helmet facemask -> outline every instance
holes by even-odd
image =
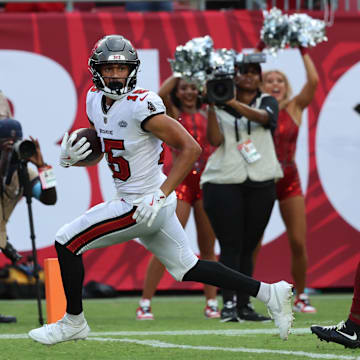
[[[97,89],[98,89],[104,93],[104,95],[114,100],[118,100],[122,98],[126,94],[133,90],[135,88],[137,79],[137,67],[127,64],[130,68],[130,72],[126,80],[124,86],[122,82],[118,81],[109,82],[107,86],[104,78],[101,74],[100,65],[96,65],[93,69],[90,65],[89,69],[93,76],[93,81]],[[118,64],[125,64],[122,62],[118,62]]]

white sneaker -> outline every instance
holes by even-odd
[[[281,339],[287,340],[292,324],[294,318],[293,316],[291,303],[292,293],[292,285],[285,281],[281,281],[270,285],[270,299],[267,304],[269,314],[274,320],[275,324],[279,329]]]
[[[54,323],[47,325],[47,324],[39,328],[31,330],[28,334],[30,338],[40,343],[50,345],[71,340],[84,339],[88,336],[90,329],[85,319],[79,324],[75,324],[67,319],[65,315],[62,319]]]

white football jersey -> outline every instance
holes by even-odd
[[[130,200],[144,194],[150,193],[158,189],[166,178],[162,171],[163,157],[162,141],[142,128],[144,124],[152,116],[166,112],[163,102],[157,94],[151,91],[140,88],[136,88],[119,100],[115,101],[107,113],[104,112],[102,102],[103,93],[93,87],[88,91],[86,103],[86,110],[89,120],[95,127],[102,144],[102,150],[105,154],[109,167],[112,172],[118,195]]]

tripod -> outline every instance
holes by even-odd
[[[44,324],[42,312],[41,301],[41,289],[39,279],[38,264],[37,257],[37,253],[35,241],[35,236],[33,220],[32,207],[32,189],[31,185],[28,171],[27,166],[27,160],[21,160],[18,166],[18,170],[19,180],[24,192],[23,195],[25,196],[27,204],[29,219],[30,231],[30,235],[32,247],[33,265],[33,275],[35,279],[37,294],[37,300],[39,320],[40,325]]]

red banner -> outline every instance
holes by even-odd
[[[92,82],[87,69],[87,60],[93,45],[102,36],[115,33],[124,35],[139,49],[158,49],[159,80],[163,81],[171,72],[168,59],[172,58],[177,45],[186,43],[191,38],[210,35],[214,41],[214,48],[232,48],[239,51],[243,48],[253,48],[257,42],[263,19],[261,12],[237,11],[208,11],[202,12],[147,13],[116,13],[22,14],[0,14],[0,79],[6,75],[9,79],[8,90],[0,81],[0,88],[7,94],[11,93],[11,85],[17,86],[17,93],[9,97],[15,110],[15,116],[22,122],[21,113],[25,119],[27,110],[21,105],[18,95],[34,97],[33,102],[39,101],[38,112],[46,105],[48,93],[53,94],[57,84],[50,71],[45,77],[46,67],[31,68],[26,72],[31,78],[24,77],[15,84],[9,84],[15,75],[8,76],[7,67],[19,60],[19,69],[28,64],[22,60],[35,53],[60,65],[61,70],[69,74],[74,87],[75,109],[70,124],[52,120],[52,114],[59,117],[66,108],[62,101],[69,93],[54,95],[57,104],[41,122],[36,124],[44,139],[54,125],[63,129],[50,141],[57,146],[62,133],[88,126],[85,111],[85,95]],[[328,41],[311,50],[311,55],[319,72],[320,82],[315,98],[308,110],[307,135],[308,170],[307,177],[306,201],[308,232],[307,238],[309,262],[307,287],[349,287],[353,285],[355,268],[359,260],[360,239],[359,234],[360,225],[358,188],[357,179],[358,157],[354,157],[359,151],[352,141],[352,134],[358,135],[359,114],[355,112],[356,99],[348,105],[352,112],[347,118],[343,102],[336,101],[336,94],[359,94],[359,77],[355,78],[360,52],[358,36],[360,32],[360,18],[345,14],[336,16],[334,25],[327,30]],[[149,254],[139,243],[132,241],[122,245],[88,252],[84,256],[86,271],[86,281],[93,280],[109,284],[120,290],[141,289]],[[286,234],[282,233],[263,246],[256,265],[255,277],[270,282],[282,279],[291,281],[289,247]],[[99,168],[86,169],[90,186],[89,207],[103,201]],[[200,289],[201,284],[177,283],[166,273],[158,289]],[[56,256],[53,246],[41,246],[39,250],[40,264],[46,256]],[[69,186],[59,193],[59,201],[57,205],[64,213],[71,209],[71,205],[64,206],[62,199],[68,197]],[[75,177],[71,170],[67,174],[63,173],[57,179],[58,183],[65,181],[65,177]],[[335,112],[339,126],[344,132],[338,130],[330,118]],[[40,220],[37,229],[54,221]],[[22,217],[22,232],[27,234],[26,220]],[[38,81],[45,82],[38,90],[33,91]],[[337,151],[328,159],[329,151],[335,147]],[[329,122],[321,120],[328,112]],[[311,13],[313,17],[322,17],[321,13]],[[74,204],[79,199],[74,195],[71,200]],[[295,74],[299,70],[295,65],[292,70]],[[30,119],[26,126],[32,131]],[[2,56],[7,59],[5,64],[1,62]],[[154,84],[153,90],[160,84]],[[339,180],[333,180],[339,174]],[[333,94],[332,102],[328,101]],[[354,117],[354,122],[348,117]]]

